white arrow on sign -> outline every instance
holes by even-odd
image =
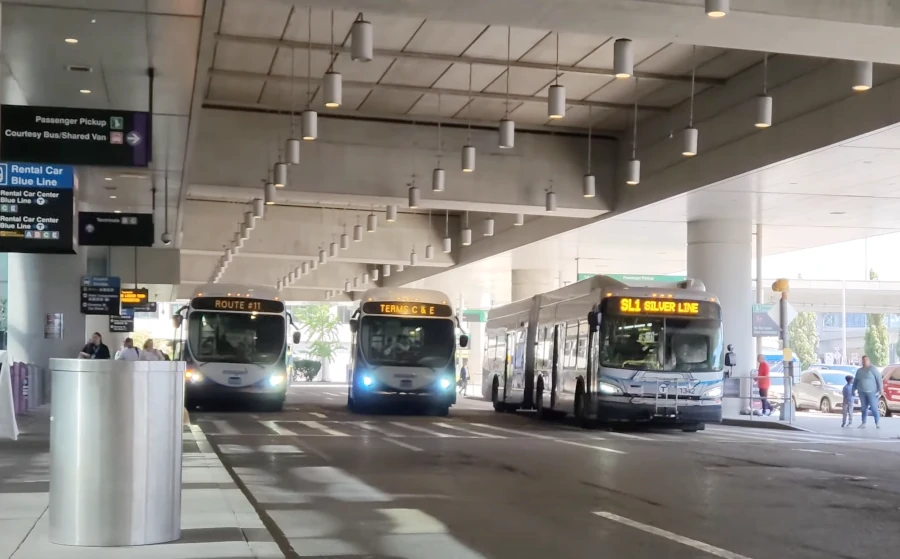
[[[780,326],[781,325],[780,318],[780,302],[776,302],[767,314],[771,318]],[[786,305],[787,319],[785,324],[788,326],[795,320],[798,315],[798,313],[794,307],[788,302]]]
[[[131,147],[138,145],[141,141],[141,137],[136,131],[132,131],[127,133],[126,137],[126,141]]]

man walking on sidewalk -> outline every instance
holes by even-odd
[[[761,402],[762,410],[761,408],[762,415],[771,415],[773,408],[767,397],[770,386],[770,368],[763,354],[759,354],[757,358],[758,362],[757,383]]]
[[[878,408],[878,399],[883,389],[882,378],[878,369],[871,365],[868,356],[862,356],[862,367],[857,370],[853,384],[853,388],[859,395],[861,406],[861,423],[859,428],[863,430],[866,426],[867,414],[867,409],[871,410],[872,418],[873,416],[877,428],[880,428],[880,420]]]

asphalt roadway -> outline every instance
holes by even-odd
[[[691,558],[768,559],[876,558],[895,555],[900,546],[900,439],[873,434],[822,434],[716,426],[695,434],[660,430],[586,431],[564,423],[540,422],[525,414],[497,414],[486,403],[466,399],[445,418],[414,415],[354,415],[345,410],[346,386],[292,386],[286,410],[276,414],[224,410],[195,412],[193,418],[288,557],[447,559]]]

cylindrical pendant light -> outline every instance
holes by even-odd
[[[596,196],[595,176],[590,174],[583,175],[583,198],[592,198]]]
[[[276,281],[276,289],[278,290],[282,290],[283,286],[282,280],[280,279]]]
[[[415,250],[414,248],[413,248],[410,254],[410,265],[413,266],[417,266],[418,264],[418,255]]]
[[[245,211],[244,214],[244,219],[243,223],[247,226],[248,230],[253,230],[255,225],[255,219],[253,216],[252,211]]]
[[[377,217],[374,213],[370,213],[367,217],[367,232],[372,233],[376,232],[377,228]]]
[[[627,162],[626,169],[626,184],[631,185],[638,185],[640,182],[640,161],[636,159],[632,159]]]
[[[465,145],[462,150],[461,165],[463,172],[473,172],[475,169],[476,151],[474,146],[470,145]]]
[[[318,263],[321,264],[325,264],[327,261],[327,255],[325,250],[324,249],[320,249],[318,255]]]
[[[557,196],[555,192],[551,189],[546,192],[545,199],[545,210],[548,212],[553,212],[557,211]]]
[[[449,210],[445,210],[445,234],[442,243],[442,249],[444,253],[451,253],[452,243],[449,233]]]
[[[418,208],[420,204],[421,193],[419,188],[415,186],[411,186],[408,190],[408,202],[409,208]]]
[[[695,128],[686,128],[683,132],[683,148],[682,155],[688,157],[692,157],[697,154],[698,146],[698,130]]]
[[[452,239],[449,237],[444,237],[442,240],[442,252],[449,254],[452,250]]]
[[[524,214],[518,212],[515,216],[514,226],[523,226],[524,224]]]
[[[855,91],[865,91],[871,89],[873,84],[873,63],[864,61],[854,61],[853,75],[854,79],[852,89]]]
[[[273,170],[274,182],[275,187],[280,188],[285,186],[288,180],[287,175],[287,164],[283,162],[278,162],[274,164]]]
[[[290,271],[288,275],[288,281],[291,285],[293,283],[297,280],[297,275],[296,271]]]
[[[397,206],[394,204],[388,204],[386,207],[386,222],[395,222],[397,219]]]
[[[353,241],[356,242],[361,242],[363,234],[362,227],[362,226],[358,224],[354,226],[353,231]]]
[[[372,281],[378,281],[380,277],[380,270],[376,267],[372,269],[371,273],[371,277]]]
[[[287,163],[294,165],[300,164],[300,149],[301,141],[295,138],[290,138],[286,141],[285,150]]]
[[[264,188],[264,201],[265,205],[274,205],[276,196],[276,188],[273,182],[266,182]]]
[[[769,128],[772,124],[772,116],[773,102],[772,97],[765,95],[761,95],[756,98],[756,115],[755,126],[758,128]]]
[[[391,274],[391,266],[388,264],[384,264],[382,268],[382,274],[384,278],[389,277]]]
[[[234,248],[237,249],[242,248],[244,243],[244,240],[241,235],[239,231],[235,233],[235,235],[233,241]]]
[[[351,290],[351,284],[349,280],[346,280],[344,284],[344,291],[346,292],[350,292]]]
[[[551,119],[560,119],[565,116],[566,108],[566,95],[565,86],[559,85],[553,85],[549,87],[548,108],[548,117]]]
[[[338,253],[338,246],[337,242],[332,242],[330,243],[329,248],[329,252],[328,254],[330,258],[332,258],[337,257]]]
[[[721,18],[727,15],[729,11],[729,0],[705,0],[705,11],[709,18]]]
[[[495,223],[493,217],[489,217],[484,220],[483,225],[483,236],[489,237],[494,235],[494,227]]]
[[[400,264],[396,266],[396,272],[403,272],[405,268],[406,267],[402,264]]]
[[[301,268],[302,274],[305,275],[309,273],[310,269],[310,265],[308,261],[302,263]]]
[[[445,189],[445,169],[438,167],[433,169],[432,180],[432,188],[433,192],[443,192]]]
[[[434,249],[433,245],[429,244],[425,246],[425,260],[429,260],[433,259],[434,255]]]
[[[233,252],[230,248],[226,250],[224,254],[224,258],[225,262],[229,263],[232,261],[233,257]]]
[[[368,62],[372,60],[373,56],[373,29],[371,23],[362,19],[362,13],[359,17],[352,25],[351,32],[351,60],[361,62]]]
[[[349,249],[349,237],[347,233],[342,233],[340,237],[340,249],[345,250]]]
[[[617,39],[614,44],[614,73],[616,78],[621,79],[628,78],[632,76],[634,72],[634,57],[632,41],[629,39]]]
[[[467,246],[471,245],[472,241],[472,230],[467,228],[461,230],[461,243],[463,246]]]
[[[249,229],[245,224],[241,224],[240,227],[240,231],[241,239],[245,241],[250,238],[249,237]]]
[[[498,147],[505,149],[510,149],[514,147],[515,143],[515,122],[505,118],[500,121],[498,130],[499,132],[499,138]]]
[[[263,218],[265,213],[265,205],[263,199],[259,198],[254,198],[252,202],[252,209],[253,217],[257,219]]]
[[[358,288],[359,287],[360,279],[359,277],[354,277],[352,283],[354,288]]]
[[[318,267],[318,261],[314,259],[314,260],[309,261],[310,269],[311,270],[315,271]]]
[[[340,73],[329,71],[324,75],[323,86],[323,94],[325,106],[329,108],[336,108],[341,106],[342,102],[342,77]]]
[[[367,272],[361,276],[361,284],[365,285],[369,284],[370,280],[370,274]]]
[[[301,133],[303,140],[312,141],[317,138],[317,112],[313,110],[308,109],[301,112]]]

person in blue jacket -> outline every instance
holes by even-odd
[[[853,390],[857,392],[860,398],[861,408],[861,423],[859,428],[863,430],[866,426],[867,414],[867,409],[871,410],[871,414],[874,419],[877,428],[880,428],[880,420],[878,408],[878,399],[883,389],[882,379],[881,374],[876,367],[872,366],[868,356],[862,356],[862,367],[857,370],[853,384]]]

